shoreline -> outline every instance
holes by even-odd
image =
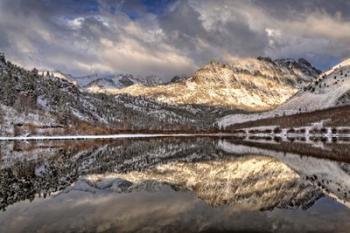
[[[22,136],[4,137],[0,137],[0,141],[33,141],[56,140],[85,140],[108,139],[117,139],[138,138],[149,138],[172,137],[218,137],[233,136],[237,135],[233,133],[194,133],[190,134],[186,133],[156,134],[140,134],[134,133],[136,134],[120,134],[98,135],[72,135],[50,136]]]

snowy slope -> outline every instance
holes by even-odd
[[[137,76],[130,74],[109,74],[105,75],[101,74],[94,74],[78,77],[72,77],[78,84],[82,88],[88,91],[93,93],[106,92],[109,90],[118,89],[128,87],[137,84],[148,86],[152,86],[162,84],[164,81],[160,78],[156,76]]]
[[[4,135],[14,135],[15,133],[15,126],[18,124],[24,124],[43,125],[47,126],[56,124],[56,118],[48,113],[46,113],[39,111],[33,111],[29,113],[21,112],[20,112],[15,109],[14,108],[3,105],[0,102],[0,137]]]
[[[234,124],[241,123],[280,116],[296,114],[302,112],[311,112],[316,110],[320,110],[338,106],[349,105],[350,103],[350,59],[348,59],[320,75],[309,84],[303,88],[286,102],[275,109],[274,110],[261,113],[251,114],[239,114],[229,115],[217,120],[217,124],[221,127],[224,128]]]
[[[301,111],[305,112],[329,108],[342,105],[346,105],[350,103],[350,59],[348,59],[323,74],[317,79],[308,86],[301,91],[287,102],[278,108],[280,110],[287,110],[298,109]]]

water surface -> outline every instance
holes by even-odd
[[[316,143],[296,142],[290,143],[267,140],[244,140],[237,138],[193,137],[189,138],[155,138],[84,141],[0,142],[0,170],[0,232],[230,232],[350,232],[350,168],[347,141]]]

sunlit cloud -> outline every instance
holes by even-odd
[[[14,0],[3,0],[0,4],[0,50],[5,52],[8,58],[28,68],[34,67],[59,70],[77,75],[99,72],[123,72],[147,75],[156,74],[167,79],[177,74],[188,74],[213,59],[228,62],[234,57],[270,56],[274,58],[283,57],[305,57],[322,69],[350,55],[350,2],[342,0],[328,1],[324,0],[296,1],[275,0],[253,1],[202,0],[204,1],[186,0],[163,1],[160,5],[146,5],[140,1],[113,1],[105,0],[73,1],[65,0],[58,3],[54,1]]]

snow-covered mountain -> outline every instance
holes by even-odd
[[[272,60],[268,58],[246,59],[239,59],[228,65],[212,62],[196,72],[190,77],[175,78],[172,82],[160,85],[157,77],[143,78],[127,75],[114,75],[102,77],[95,75],[77,78],[60,72],[49,72],[27,71],[5,60],[4,55],[0,60],[0,77],[2,85],[0,87],[0,102],[2,110],[0,117],[2,133],[13,135],[19,135],[22,131],[16,132],[16,126],[25,124],[27,128],[33,128],[45,122],[65,128],[74,125],[75,128],[88,129],[80,126],[77,122],[85,122],[91,126],[95,126],[120,130],[183,130],[214,129],[214,123],[216,118],[237,110],[254,111],[268,110],[279,105],[296,93],[300,89],[307,88],[320,72],[303,59],[297,61],[289,59]],[[12,115],[22,116],[13,120]],[[118,88],[129,85],[125,88]]]
[[[108,90],[119,89],[127,87],[134,85],[139,84],[146,86],[153,86],[161,84],[165,82],[156,76],[148,76],[142,77],[129,74],[117,74],[115,75],[109,75],[103,76],[95,75],[79,77],[74,78],[79,84],[82,87],[90,92],[96,93],[97,92],[107,92]]]
[[[83,91],[74,83],[70,80],[54,75],[40,75],[37,70],[28,71],[10,63],[4,59],[0,59],[0,106],[1,110],[0,115],[1,129],[0,134],[7,135],[18,135],[22,132],[21,128],[25,127],[33,133],[39,127],[50,127],[54,125],[70,129],[85,130],[86,133],[92,133],[94,127],[100,127],[118,130],[168,130],[184,129],[188,127],[193,130],[206,127],[211,124],[217,116],[222,114],[227,111],[222,109],[199,106],[177,106],[158,102],[142,97],[136,97],[125,95],[120,95],[114,96],[103,94],[96,94]],[[88,127],[82,125],[82,123],[90,125]]]
[[[318,76],[320,72],[303,59],[296,60],[288,59],[274,60],[260,57],[256,59],[238,59],[234,61],[229,65],[212,62],[197,71],[189,78],[178,78],[166,85],[147,87],[143,85],[134,85],[121,89],[117,89],[99,90],[113,94],[119,94],[123,93],[135,96],[144,96],[153,98],[160,102],[176,104],[194,104],[225,107],[226,108],[250,111],[255,111],[268,110],[280,105],[302,88],[310,83]]]
[[[77,80],[80,86],[83,88],[93,92],[97,90],[104,89],[117,88],[117,89],[126,87],[138,83],[134,78],[132,75],[125,74],[101,76],[96,74],[95,75],[91,75],[79,77],[76,77],[75,80]]]
[[[147,86],[153,86],[162,84],[165,82],[160,77],[153,75],[143,76],[128,74],[92,74],[81,76],[72,76],[74,75],[64,73],[60,71],[40,70],[39,75],[61,78],[71,82],[78,86],[82,89],[88,90],[90,92],[104,92],[104,90],[125,88],[126,87],[137,84],[141,84]]]
[[[350,59],[347,59],[329,70],[322,74],[309,85],[299,92],[283,105],[278,108],[281,110],[289,110],[298,109],[303,112],[318,110],[337,106],[346,105],[350,104]]]
[[[280,66],[282,66],[287,67],[287,68],[292,70],[296,75],[304,81],[307,82],[312,82],[317,75],[321,72],[315,68],[306,60],[302,58],[301,58],[297,60],[293,59],[277,59],[273,61]]]
[[[251,114],[235,114],[227,116],[218,120],[218,125],[223,128],[237,124],[265,119],[271,119],[275,117],[279,117],[297,114],[317,111],[324,110],[336,107],[346,106],[350,104],[350,59],[347,59],[325,72],[321,74],[289,99],[274,110],[261,113]],[[313,117],[319,121],[330,120],[320,118],[320,119]]]

